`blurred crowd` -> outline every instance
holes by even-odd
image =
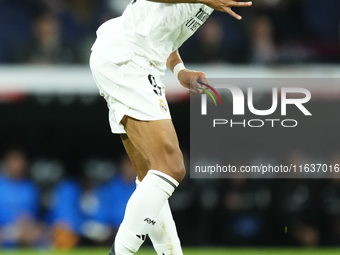
[[[66,175],[64,165],[59,160],[50,160],[38,159],[31,163],[26,153],[20,147],[13,147],[5,152],[0,167],[0,246],[9,248],[18,246],[39,247],[48,247],[52,246],[62,249],[72,248],[76,245],[110,245],[123,218],[126,204],[135,188],[135,171],[128,157],[123,155],[116,166],[113,162],[94,159],[88,160],[84,166],[83,174],[76,176]]]
[[[185,43],[181,49],[181,53],[185,62],[216,63],[243,63],[270,64],[316,62],[340,62],[340,2],[336,0],[255,0],[252,8],[234,10],[244,17],[243,21],[238,21],[222,13],[214,12],[212,16],[194,36]],[[0,0],[0,63],[25,63],[44,64],[87,63],[90,52],[90,48],[95,39],[95,31],[104,21],[119,16],[130,1],[127,0]]]
[[[84,161],[80,173],[73,174],[70,165],[63,165],[64,154],[51,158],[39,158],[40,150],[33,159],[21,146],[10,146],[2,151],[0,166],[0,247],[28,246],[35,247],[52,246],[65,249],[78,245],[110,245],[123,216],[126,202],[135,188],[135,173],[129,159],[124,155],[115,161],[90,157]],[[192,179],[187,176],[171,198],[170,203],[183,245],[278,246],[297,246],[314,247],[340,244],[340,178],[318,180],[308,179]],[[243,21],[237,21],[225,14],[215,12],[190,40],[183,45],[180,51],[185,62],[199,63],[274,64],[299,63],[340,63],[340,0],[255,0],[252,8],[234,10],[243,16]],[[122,13],[129,0],[0,0],[0,64],[86,64],[95,38],[95,32],[101,23]],[[91,127],[78,124],[72,134],[81,136],[81,143],[68,142],[63,148],[58,135],[51,143],[51,147],[62,154],[72,151],[68,157],[74,157],[74,152],[82,153],[82,147],[94,147],[94,143],[101,144],[105,140],[96,133],[95,140],[87,141]],[[12,125],[27,130],[30,126],[36,135],[29,138],[36,141],[42,134],[37,131],[38,121],[48,122],[48,117],[53,118],[53,126],[59,124],[52,107],[43,117],[27,112],[28,120],[24,119]],[[85,112],[85,121],[98,124],[98,120],[87,116],[89,111],[82,109],[65,121],[70,126],[81,122],[78,114]],[[307,156],[300,152],[293,152],[285,161],[294,163],[309,162]],[[340,163],[340,155],[333,151],[333,155],[326,163]],[[178,118],[183,117],[188,122],[187,115],[182,114],[184,110],[182,106]],[[63,118],[69,112],[61,109]],[[186,132],[181,141],[189,138]],[[35,145],[42,151],[48,149]],[[188,131],[186,126],[178,129]]]
[[[254,246],[301,246],[305,247],[338,246],[340,242],[340,178],[319,180],[307,179],[190,179],[188,174],[169,201],[183,245]],[[110,245],[123,217],[126,204],[135,187],[135,173],[132,165],[127,155],[122,155],[118,162],[96,159],[90,159],[84,164],[82,174],[75,176],[67,176],[64,165],[58,160],[29,159],[22,147],[11,147],[4,153],[1,163],[0,188],[0,247],[48,247],[52,246],[62,249],[67,249],[79,245]],[[308,159],[300,152],[292,152],[288,161],[298,165]],[[333,155],[328,163],[340,162],[340,153]]]

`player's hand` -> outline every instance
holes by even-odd
[[[229,14],[235,18],[241,21],[242,17],[234,12],[231,8],[234,7],[248,7],[252,5],[252,3],[251,1],[245,2],[240,2],[237,0],[198,0],[198,2],[200,2],[218,11],[224,12]]]
[[[196,95],[197,94],[201,94],[205,92],[201,89],[198,88],[208,89],[207,88],[207,87],[203,85],[199,84],[202,83],[208,84],[205,74],[202,72],[192,71],[194,70],[182,69],[178,74],[178,79],[182,86],[188,89],[189,89],[187,93]]]

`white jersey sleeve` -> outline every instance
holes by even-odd
[[[178,4],[160,3],[143,0],[133,0],[127,7],[122,16],[108,21],[101,26],[97,32],[97,39],[92,49],[106,59],[117,64],[123,62],[137,58],[144,58],[155,66],[162,73],[164,73],[166,60],[171,53],[177,49],[207,20],[213,9],[203,4],[186,4],[182,3]]]

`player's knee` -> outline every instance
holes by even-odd
[[[186,171],[183,161],[180,163],[179,163],[177,167],[175,168],[177,169],[173,169],[173,178],[177,180],[179,183],[184,179],[186,172]]]
[[[155,169],[157,169],[169,175],[177,181],[180,182],[182,181],[186,173],[182,152],[181,151],[177,144],[170,142],[163,142],[161,146],[158,148],[162,148],[161,149],[157,151],[150,163],[151,167],[155,167]]]
[[[182,153],[178,147],[177,148],[175,147],[168,150],[167,154],[169,155],[168,162],[168,170],[173,178],[179,182],[181,182],[183,179],[186,173],[185,164],[184,166],[184,161]]]

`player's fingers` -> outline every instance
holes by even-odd
[[[188,95],[192,95],[195,96],[201,94],[201,92],[196,91],[192,90],[188,90],[187,93]]]
[[[199,82],[205,82],[206,81],[206,77],[204,73],[201,72],[197,74],[197,76],[196,80]]]
[[[196,95],[202,93],[203,91],[203,90],[199,88],[201,88],[201,84],[199,82],[199,78],[195,79],[193,79],[193,80],[190,87],[190,92],[191,94]]]
[[[241,16],[237,14],[233,11],[232,12],[231,8],[228,8],[224,11],[233,17],[239,20],[243,19],[242,18]]]
[[[208,81],[205,76],[204,74],[204,76],[199,78],[197,81],[200,85],[200,87],[204,89],[208,89],[208,87],[204,85],[207,84],[209,85]]]
[[[201,93],[199,90],[194,90],[192,89],[188,91],[188,94],[191,95],[197,95]]]
[[[205,84],[209,84],[207,79],[204,75],[204,77],[200,78],[200,81]]]
[[[247,7],[252,6],[252,2],[250,1],[248,2],[235,2],[229,5],[231,5],[231,7]]]

